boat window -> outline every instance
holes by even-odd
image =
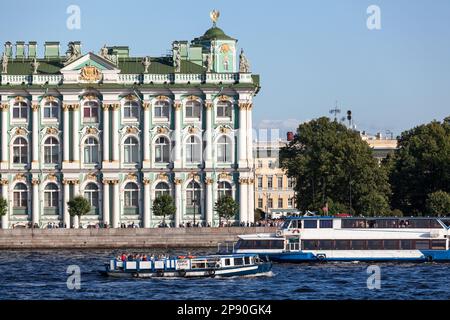
[[[375,228],[398,228],[398,219],[377,219]]]
[[[342,219],[342,228],[366,228],[366,220],[362,219]]]
[[[370,250],[382,250],[383,248],[383,241],[381,240],[368,240],[367,243],[367,249]]]
[[[395,250],[399,249],[399,241],[397,240],[384,240],[384,249],[387,250]]]
[[[301,221],[295,220],[293,220],[290,225],[289,228],[290,229],[294,229],[299,228],[298,226],[298,222],[299,222]],[[301,222],[300,224],[301,227]]]
[[[255,240],[255,243],[254,248],[257,249],[270,249],[270,240]]]
[[[228,258],[226,259],[224,259],[225,265],[226,266],[230,266],[230,259]]]
[[[317,220],[304,220],[304,226],[305,230],[307,228],[317,228]]]
[[[432,219],[430,222],[430,228],[442,228],[442,227],[438,220],[436,219]]]
[[[314,250],[318,249],[318,245],[317,240],[302,240],[302,249],[305,250]]]
[[[450,219],[441,219],[442,222],[448,227],[450,227]]]
[[[350,240],[336,240],[335,242],[335,246],[336,250],[349,250],[351,249]]]
[[[235,249],[249,249],[254,248],[254,241],[252,240],[245,240],[239,239],[235,247]]]
[[[236,266],[243,265],[243,259],[242,257],[240,258],[234,258],[234,265]]]
[[[370,228],[377,228],[377,221],[375,220],[367,220],[367,227]]]
[[[430,228],[430,219],[411,219],[409,220],[410,228]]]
[[[250,257],[244,257],[244,263],[248,265],[249,263],[250,265]]]
[[[409,250],[413,249],[413,245],[412,240],[401,240],[400,245],[401,243],[401,249],[405,250]]]
[[[271,240],[270,243],[270,248],[273,249],[283,249],[284,247],[284,240]]]
[[[365,245],[366,241],[364,240],[352,240],[352,249],[355,250],[363,250],[365,249]]]
[[[416,240],[415,243],[415,249],[420,250],[426,250],[430,249],[430,241],[428,240]]]
[[[432,240],[432,244],[431,249],[434,250],[446,250],[446,240],[442,239],[443,240]]]
[[[321,227],[319,228],[333,228],[333,220],[329,219],[331,220],[320,220],[319,226]]]
[[[320,240],[319,242],[319,246],[318,246],[320,250],[331,250],[335,247],[334,246],[333,240]]]

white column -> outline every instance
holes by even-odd
[[[112,226],[113,228],[117,228],[119,227],[120,213],[120,209],[119,186],[119,182],[117,181],[113,181],[113,209]]]
[[[109,225],[110,223],[110,197],[109,195],[110,191],[109,182],[106,180],[104,180],[103,183],[103,222],[105,225]]]
[[[118,109],[118,105],[113,105],[112,118],[112,157],[113,155],[112,161],[118,162],[119,160],[119,142],[118,121],[118,113],[119,113]]]
[[[179,227],[180,223],[181,223],[182,209],[182,203],[181,199],[182,195],[181,185],[182,181],[181,179],[175,179],[175,203],[176,207],[175,222],[175,227]]]
[[[246,138],[247,136],[246,146],[247,154],[248,168],[253,168],[253,134],[252,113],[252,103],[249,103],[247,107],[246,113],[247,121],[247,131]]]
[[[143,223],[143,227],[146,228],[150,228],[150,206],[151,200],[150,185],[150,181],[146,179],[144,179],[144,204]]]
[[[37,103],[32,105],[32,162],[37,164],[38,160],[38,155],[39,139],[38,141],[39,131],[38,119],[39,113],[39,104]]]
[[[213,106],[212,102],[207,101],[205,104],[206,112],[206,133],[205,131],[206,144],[205,167],[207,168],[211,168],[213,163],[213,159],[212,153],[213,155],[212,149],[213,151],[212,136],[212,112]]]
[[[2,186],[1,194],[2,198],[6,200],[9,204],[8,195],[8,182],[6,179],[2,179],[1,182],[1,188]],[[8,204],[6,214],[1,217],[2,230],[3,229],[8,229],[9,227],[9,206]]]
[[[238,160],[239,167],[246,167],[247,165],[246,156],[247,158],[246,136],[247,132],[246,111],[246,103],[239,103],[239,116],[238,149],[238,156],[239,162]]]
[[[109,160],[109,105],[104,104],[103,107],[103,157],[102,161],[108,162]]]
[[[248,179],[246,178],[240,178],[239,181],[239,185],[240,189],[239,191],[240,217],[240,222],[247,222],[248,212]]]
[[[255,202],[254,183],[254,179],[252,178],[249,179],[248,192],[248,210],[247,221],[252,223],[253,221],[254,223],[254,210]]]
[[[150,112],[150,104],[148,103],[144,103],[143,106],[144,112],[143,141],[144,147],[143,145],[144,155],[143,153],[144,159],[144,164],[150,165],[150,137],[149,132]]]
[[[69,124],[69,108],[67,105],[63,105],[63,160],[64,162],[68,162],[70,161],[69,156],[69,143],[70,139]]]
[[[210,225],[212,228],[213,224],[213,181],[211,178],[207,178],[206,181],[206,208],[206,223]]]
[[[39,224],[40,219],[39,214],[39,180],[33,178],[32,181],[32,221],[33,227],[35,224]]]
[[[70,200],[70,185],[68,181],[63,181],[64,186],[63,195],[63,221],[67,229],[71,227],[71,221],[69,212],[68,207],[69,209],[67,202],[71,201]]]
[[[6,103],[2,103],[1,108],[2,113],[1,130],[1,161],[4,162],[9,162],[8,157],[8,144],[7,140],[8,134],[7,136],[8,122],[8,115],[9,117],[8,109],[9,105]]]
[[[181,102],[176,102],[174,103],[175,115],[175,152],[174,167],[176,168],[180,168],[181,166],[181,150],[182,146],[181,135],[181,106],[182,106]]]
[[[80,110],[79,105],[75,105],[73,109],[73,161],[75,162],[79,162],[80,148],[79,134],[80,128]]]

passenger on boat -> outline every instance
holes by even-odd
[[[121,259],[122,261],[126,261],[127,259],[127,257],[125,253],[122,253]]]
[[[142,258],[142,261],[149,261],[147,260],[147,256],[145,253]]]

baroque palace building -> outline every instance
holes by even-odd
[[[92,207],[91,212],[81,218],[81,225],[105,224],[115,227],[132,223],[146,228],[158,226],[163,218],[152,214],[152,202],[160,194],[171,194],[176,204],[176,215],[165,219],[174,226],[194,221],[217,227],[219,219],[213,205],[221,195],[231,195],[239,202],[240,209],[234,220],[238,222],[254,222],[254,186],[252,132],[252,113],[253,99],[260,89],[258,75],[251,74],[249,63],[243,52],[237,53],[237,40],[225,34],[216,24],[217,15],[212,14],[214,25],[203,35],[191,41],[174,41],[170,55],[159,57],[131,57],[126,46],[103,47],[98,54],[90,52],[82,55],[80,42],[70,42],[66,54],[60,55],[58,42],[45,42],[43,57],[37,57],[37,42],[16,42],[15,47],[7,41],[2,58],[2,70],[0,81],[1,153],[0,173],[1,195],[8,203],[8,212],[1,220],[2,229],[31,224],[43,227],[53,223],[68,227],[79,222],[69,216],[67,202],[76,195],[81,195],[88,199]]]

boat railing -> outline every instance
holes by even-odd
[[[217,249],[218,254],[226,254],[233,253],[234,251],[236,242],[232,241],[224,241],[226,242],[218,243],[218,251]]]

